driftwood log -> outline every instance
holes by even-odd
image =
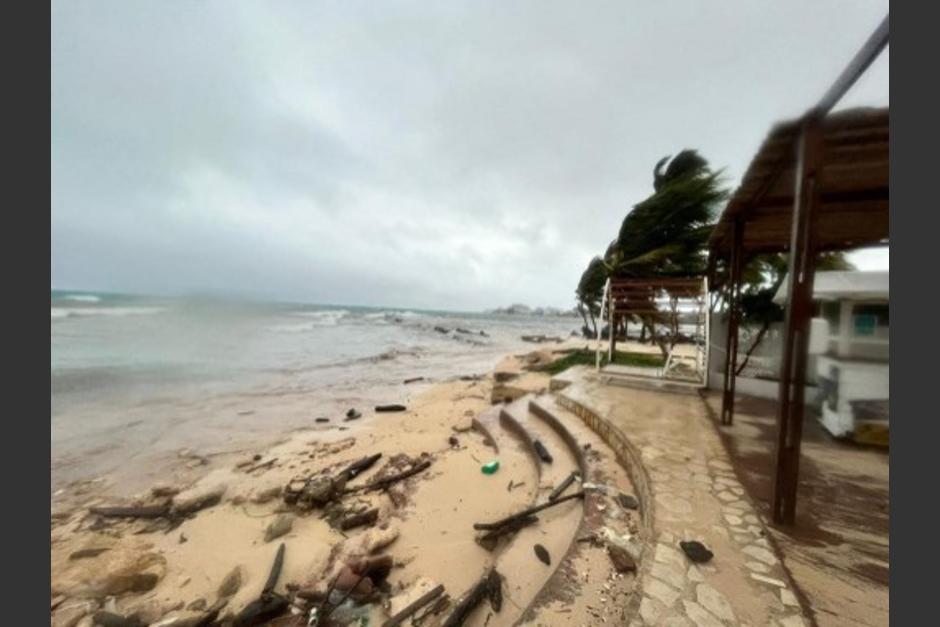
[[[383,627],[396,627],[406,620],[416,612],[439,596],[444,590],[444,585],[439,585],[420,597],[383,623]]]
[[[535,524],[538,520],[537,516],[531,515],[522,518],[518,518],[513,521],[495,529],[487,532],[476,539],[477,543],[488,551],[494,550],[500,538],[512,534],[525,527]]]
[[[486,574],[457,604],[441,627],[460,627],[471,613],[484,599],[488,598],[493,609],[497,613],[501,610],[502,600],[502,576],[494,569]]]
[[[583,498],[585,494],[584,490],[579,492],[564,496],[540,505],[531,507],[517,513],[495,522],[489,523],[475,523],[473,529],[489,531],[514,523],[518,519],[526,517],[569,500],[577,498]]]
[[[349,493],[360,491],[370,491],[384,489],[396,483],[419,473],[428,468],[431,464],[431,459],[425,459],[417,464],[409,470],[377,480],[365,485],[352,488],[347,488],[344,492]]]
[[[247,627],[264,624],[269,620],[282,614],[289,605],[288,599],[278,594],[273,592],[281,573],[285,550],[285,544],[281,543],[278,549],[266,582],[258,599],[251,602],[236,616],[233,623],[234,627]]]
[[[92,507],[89,511],[93,514],[99,515],[105,517],[122,517],[145,518],[158,518],[167,516],[171,508],[167,505],[155,505],[153,506],[112,506]]]
[[[286,545],[282,542],[278,549],[267,580],[262,590],[262,595],[272,592],[277,583],[282,569],[284,556]]]
[[[352,463],[339,473],[341,476],[345,477],[347,481],[352,479],[371,467],[382,457],[382,453],[376,453],[376,454],[362,458]]]

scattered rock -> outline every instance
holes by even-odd
[[[544,546],[540,544],[536,544],[534,547],[535,554],[540,561],[547,565],[551,565],[551,559],[549,554],[547,550]]]
[[[401,412],[407,410],[406,406],[399,404],[388,404],[384,405],[379,405],[374,407],[375,411],[379,413],[396,412]]]
[[[609,544],[607,548],[609,556],[616,570],[620,573],[633,572],[637,570],[636,562],[631,554],[624,547],[614,544]]]
[[[234,595],[240,588],[242,584],[242,570],[240,566],[235,566],[223,579],[219,586],[217,593],[219,598],[225,598]]]
[[[553,458],[544,445],[540,440],[537,439],[533,441],[533,447],[536,453],[542,462],[551,464],[553,462]]]
[[[711,560],[715,554],[711,551],[700,542],[695,540],[691,540],[689,541],[680,541],[679,543],[680,547],[690,560],[697,563],[705,563]]]
[[[286,534],[291,530],[295,519],[294,515],[287,513],[282,513],[277,516],[268,526],[265,531],[264,538],[264,542],[269,542]]]
[[[327,417],[319,417],[315,418],[315,423],[327,423],[331,420]]]
[[[180,490],[177,486],[164,482],[154,484],[151,488],[151,494],[155,497],[159,498],[166,497],[170,497],[174,496],[180,492]]]
[[[179,537],[179,543],[182,544],[188,541],[188,540],[187,536],[183,533],[181,533]]]
[[[89,600],[87,601],[76,601],[65,603],[58,608],[52,615],[51,620],[51,627],[75,627],[80,620],[97,609],[99,603]]]
[[[506,371],[498,371],[493,373],[495,383],[505,383],[513,380],[519,378],[519,373]]]
[[[443,334],[448,334],[450,333],[449,329],[446,328],[441,326],[435,326],[434,329],[437,332]]]
[[[449,445],[453,448],[458,448],[459,446],[459,441],[457,437],[452,435],[448,437],[448,441]]]
[[[102,627],[145,627],[145,624],[136,616],[125,616],[108,611],[100,610],[94,613],[93,621],[95,625]]]
[[[51,581],[52,593],[81,598],[99,598],[127,593],[149,591],[162,579],[166,571],[166,559],[161,555],[151,550],[149,545],[141,543],[128,543],[124,546],[112,545],[111,549],[96,556],[78,561],[61,560],[52,565],[53,576]]]
[[[282,487],[279,482],[278,482],[255,490],[250,499],[252,503],[259,504],[263,504],[277,498],[281,495]]]
[[[216,484],[197,485],[176,495],[173,501],[173,508],[176,513],[186,515],[214,505],[220,501],[226,490],[227,486],[223,483]]]
[[[361,418],[362,414],[354,408],[350,408],[346,413],[345,421],[349,421]]]
[[[424,377],[415,377],[407,379],[406,379],[402,382],[405,384],[409,384],[422,381],[424,380]]]
[[[622,508],[632,510],[637,510],[639,507],[639,502],[634,496],[621,493],[615,498]]]

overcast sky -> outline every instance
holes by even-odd
[[[697,149],[735,185],[773,121],[798,115],[818,99],[889,9],[887,0],[753,2],[545,2],[285,2],[72,0],[52,2],[52,286],[155,293],[210,291],[313,302],[477,310],[516,302],[571,307],[575,284],[588,260],[605,249],[628,209],[651,193],[652,167],[659,158],[689,147]],[[839,107],[888,104],[888,55],[886,51]],[[884,250],[855,258],[862,267],[887,267]]]

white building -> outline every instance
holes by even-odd
[[[889,362],[889,271],[864,272],[856,271],[832,272],[817,272],[814,279],[814,298],[817,310],[811,335],[811,352],[816,353],[816,378],[824,396],[820,413],[822,423],[829,432],[838,437],[853,437],[858,441],[887,445],[888,436]],[[786,300],[787,284],[783,284],[773,300],[782,305]]]

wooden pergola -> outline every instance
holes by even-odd
[[[887,244],[889,236],[889,115],[887,109],[854,109],[828,113],[888,44],[889,20],[887,15],[819,103],[799,119],[773,126],[724,211],[710,238],[710,267],[713,271],[718,260],[726,261],[728,269],[727,290],[729,313],[721,423],[727,425],[733,422],[742,269],[749,259],[760,253],[788,253],[788,287],[778,401],[776,460],[772,518],[777,522],[790,524],[794,522],[804,407],[804,388],[815,263],[820,252]]]

